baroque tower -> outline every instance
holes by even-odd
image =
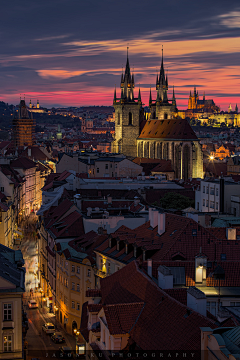
[[[118,153],[122,153],[125,155],[136,157],[137,155],[137,139],[140,133],[140,124],[144,119],[144,111],[142,105],[140,89],[137,98],[134,97],[134,86],[135,88],[134,76],[135,75],[131,74],[128,56],[128,51],[127,54],[127,60],[124,75],[122,72],[120,87],[121,91],[121,95],[118,99],[116,93],[116,88],[115,88],[113,104],[115,111],[115,137],[112,143],[112,152]]]
[[[26,105],[25,100],[20,100],[19,108],[18,110],[18,114],[16,114],[13,120],[13,143],[14,147],[25,146],[25,145],[30,146],[34,145],[33,144],[33,139],[35,123],[34,119],[32,118],[32,114],[31,112],[31,117],[29,117],[29,113]]]

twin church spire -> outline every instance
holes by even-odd
[[[125,72],[124,74],[122,71],[120,89],[121,87],[121,97],[117,99],[116,92],[116,86],[114,93],[114,103],[117,103],[118,100],[122,103],[129,102],[138,102],[138,104],[142,104],[141,97],[140,88],[139,91],[138,98],[134,98],[134,90],[135,84],[133,71],[131,75],[128,53],[128,47],[127,50],[127,59],[126,63]],[[165,104],[169,104],[167,93],[168,89],[168,78],[165,74],[164,66],[163,61],[163,48],[162,50],[162,58],[160,70],[159,74],[157,74],[156,84],[157,96],[156,101],[156,105]],[[172,105],[176,106],[176,100],[174,92],[174,88],[173,90]],[[149,105],[153,104],[151,90],[150,88]]]

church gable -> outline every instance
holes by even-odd
[[[189,124],[187,120],[183,119],[173,119],[169,120],[151,120],[147,121],[139,136],[139,139],[160,139],[158,138],[169,140],[196,140],[198,139],[195,133]]]

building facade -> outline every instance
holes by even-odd
[[[21,100],[19,106],[18,112],[13,120],[13,146],[17,148],[17,147],[22,146],[29,145],[29,146],[33,145],[33,141],[35,122],[32,117],[33,116],[29,117],[29,115],[27,107],[25,103],[25,100]]]
[[[145,119],[144,112],[142,105],[140,89],[139,90],[138,98],[134,98],[134,77],[130,71],[129,59],[127,58],[125,73],[121,79],[121,97],[117,98],[115,89],[113,104],[115,109],[115,137],[112,143],[112,152],[118,153],[122,153],[128,156],[144,158],[170,160],[175,173],[175,178],[180,179],[186,179],[190,177],[203,177],[203,158],[201,146],[196,135],[187,121],[178,117],[174,89],[171,103],[168,99],[168,79],[164,72],[163,57],[159,76],[157,74],[156,85],[157,95],[155,100],[152,99],[152,94],[150,89],[149,105],[151,114],[148,120]]]

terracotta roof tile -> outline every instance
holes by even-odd
[[[139,139],[144,138],[167,139],[190,140],[196,140],[198,139],[195,133],[186,119],[172,119],[170,120],[148,120],[146,123],[139,136]]]

